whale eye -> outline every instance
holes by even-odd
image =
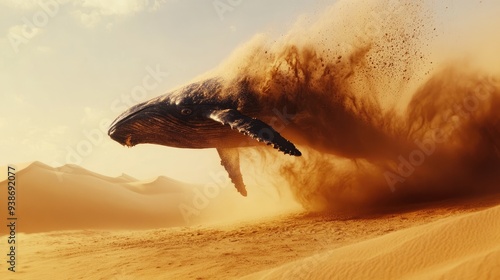
[[[183,115],[188,116],[186,115],[190,115],[192,114],[192,110],[188,108],[184,108],[180,110],[180,113]]]

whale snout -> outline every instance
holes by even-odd
[[[116,126],[114,126],[109,129],[108,134],[112,139],[121,144],[130,147],[134,146],[137,144],[134,140],[133,142],[133,134],[129,133],[122,133],[117,130]]]
[[[114,140],[123,145],[131,147],[142,142],[140,137],[146,132],[154,129],[154,124],[153,119],[158,117],[158,111],[161,110],[161,104],[149,101],[133,106],[118,116],[111,125],[108,131],[108,135]]]

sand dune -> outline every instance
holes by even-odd
[[[149,181],[134,182],[130,182],[126,186],[128,189],[138,193],[145,194],[181,194],[186,192],[186,184],[172,179],[164,176],[161,176]]]
[[[244,279],[296,279],[299,275],[301,279],[498,279],[500,275],[500,212],[500,205],[493,208],[476,213],[463,215],[404,230],[348,246],[322,253],[269,270],[250,275]]]
[[[38,161],[18,168],[17,176],[18,180],[17,197],[19,207],[17,215],[22,218],[18,230],[22,232],[36,232],[81,229],[112,229],[149,228],[181,225],[185,223],[178,209],[179,203],[183,203],[185,194],[193,187],[170,179],[161,177],[150,181],[141,182],[127,175],[123,175],[116,178],[104,176],[84,169],[74,165],[66,165],[55,169]],[[6,205],[6,196],[2,195],[0,199],[0,205]],[[0,189],[4,189],[7,183],[4,181],[0,183]]]

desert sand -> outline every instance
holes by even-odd
[[[18,175],[20,187],[18,196],[19,208],[18,257],[15,273],[9,272],[2,261],[1,279],[235,279],[245,277],[253,279],[497,279],[500,275],[500,205],[499,195],[454,199],[430,203],[408,205],[389,208],[377,214],[351,215],[345,214],[293,212],[242,221],[230,221],[186,224],[175,207],[174,199],[182,199],[189,186],[164,177],[142,183],[126,175],[115,178],[103,176],[75,166],[55,168],[37,162],[23,166]],[[7,251],[6,232],[2,230],[2,254]],[[5,197],[2,193],[1,205],[5,205]],[[4,180],[0,185],[4,189]]]

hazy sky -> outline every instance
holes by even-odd
[[[300,14],[316,12],[327,4],[336,1],[284,0],[178,0],[115,0],[111,1],[85,0],[32,0],[28,1],[0,0],[0,91],[1,101],[0,124],[0,165],[38,160],[53,166],[69,163],[76,163],[95,172],[115,176],[123,172],[142,179],[162,175],[197,183],[206,180],[209,172],[221,170],[215,150],[189,150],[150,145],[141,145],[131,148],[126,148],[113,141],[106,135],[107,127],[106,121],[110,121],[129,106],[164,93],[215,67],[237,47],[259,32],[270,32],[276,36],[284,34]],[[453,13],[443,16],[443,20],[458,20],[470,11],[457,8]],[[452,10],[457,2],[478,6],[477,1],[448,1]],[[144,78],[151,82],[144,87]]]

